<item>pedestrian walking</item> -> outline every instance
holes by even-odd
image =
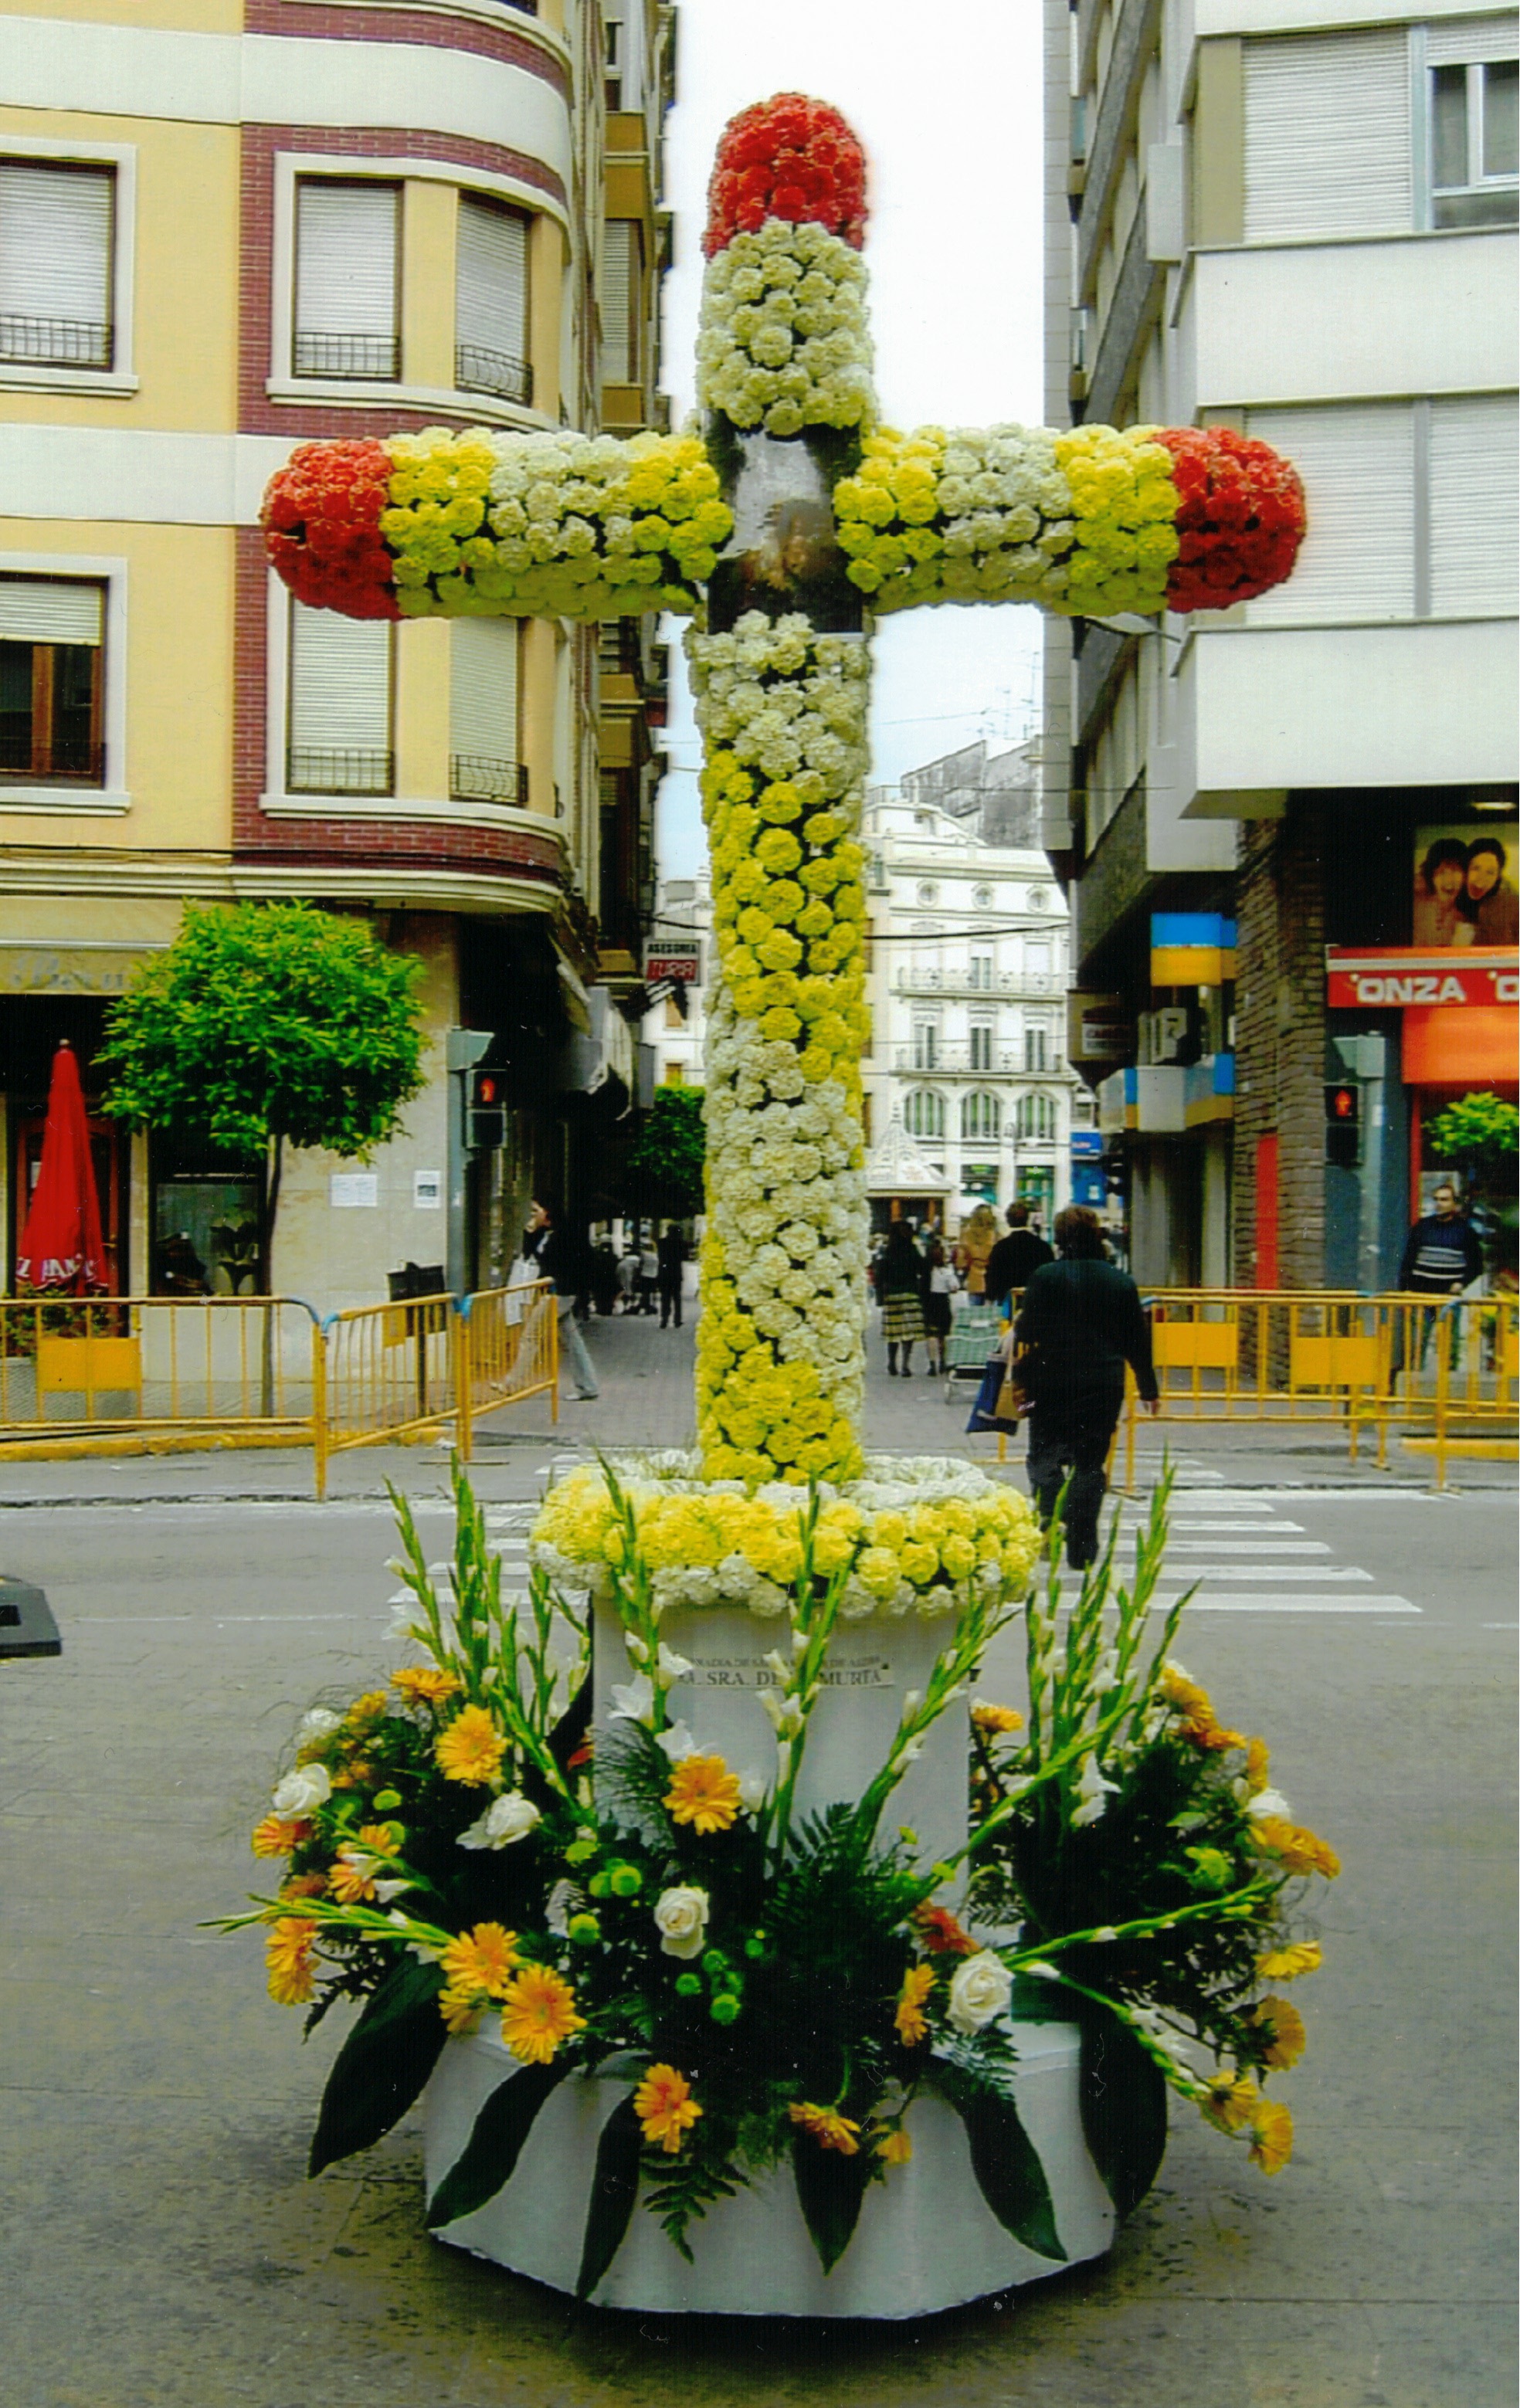
[[[1397,1281],[1400,1293],[1449,1297],[1457,1295],[1479,1277],[1484,1268],[1483,1247],[1470,1223],[1463,1216],[1455,1185],[1445,1179],[1434,1190],[1432,1213],[1419,1218],[1411,1226]],[[1423,1369],[1439,1310],[1431,1304],[1418,1312],[1418,1366]],[[1407,1352],[1405,1312],[1401,1312],[1394,1342],[1391,1369],[1395,1380],[1403,1371]],[[1455,1328],[1451,1352],[1451,1368],[1455,1369],[1460,1352]]]
[[[944,1374],[947,1367],[946,1349],[952,1323],[953,1297],[958,1290],[958,1279],[940,1238],[936,1232],[930,1235],[924,1253],[928,1276],[923,1302],[928,1359],[928,1372],[931,1377]]]
[[[639,1270],[639,1249],[631,1243],[625,1247],[617,1266],[619,1297],[622,1311],[625,1315],[637,1312]]]
[[[574,1254],[556,1226],[552,1210],[536,1199],[531,1208],[522,1249],[523,1256],[536,1264],[535,1276],[552,1282],[562,1360],[568,1360],[578,1401],[593,1401],[600,1395],[595,1372],[574,1312],[580,1282]]]
[[[985,1293],[986,1268],[997,1241],[996,1219],[989,1206],[984,1202],[978,1204],[961,1225],[954,1257],[956,1268],[961,1273],[967,1293],[980,1303]]]
[[[657,1247],[652,1231],[641,1243],[638,1274],[638,1312],[652,1317],[655,1312],[659,1277],[659,1259]]]
[[[681,1327],[682,1290],[684,1267],[688,1254],[687,1242],[677,1225],[668,1223],[658,1242],[657,1252],[661,1328],[668,1326],[672,1318],[677,1328]]]
[[[1010,1204],[1005,1214],[1009,1233],[997,1241],[987,1261],[984,1276],[985,1300],[1003,1310],[1011,1295],[1023,1291],[1035,1270],[1054,1260],[1054,1249],[1031,1226],[1031,1207],[1021,1199]]]
[[[1059,1258],[1032,1271],[1014,1328],[1014,1348],[1025,1351],[1024,1379],[1030,1398],[1028,1479],[1042,1522],[1048,1528],[1068,1474],[1064,1524],[1066,1553],[1072,1569],[1086,1569],[1097,1556],[1099,1512],[1107,1484],[1107,1459],[1124,1400],[1126,1364],[1133,1369],[1142,1397],[1154,1415],[1159,1409],[1149,1326],[1133,1279],[1108,1262],[1097,1217],[1086,1207],[1069,1206],[1056,1216],[1054,1230]]]
[[[894,1223],[877,1268],[877,1285],[882,1310],[889,1375],[897,1377],[901,1352],[901,1377],[911,1377],[911,1360],[913,1344],[925,1336],[923,1301],[928,1268],[905,1222]]]

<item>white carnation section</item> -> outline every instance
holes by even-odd
[[[770,219],[755,233],[740,233],[708,265],[695,360],[700,406],[720,412],[736,426],[786,437],[813,423],[847,427],[870,423],[875,415],[867,309],[867,272],[859,252],[842,238],[819,226]]]

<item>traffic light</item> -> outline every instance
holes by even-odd
[[[466,1076],[466,1144],[470,1151],[488,1151],[501,1148],[505,1139],[505,1077],[498,1069],[471,1069]]]
[[[1330,1166],[1354,1169],[1359,1162],[1360,1140],[1360,1087],[1352,1081],[1326,1084],[1324,1092],[1326,1126],[1326,1159]]]

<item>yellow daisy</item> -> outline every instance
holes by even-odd
[[[816,2139],[822,2148],[846,2156],[858,2154],[859,2125],[845,2118],[834,2110],[805,2101],[794,2101],[788,2107],[789,2119]]]
[[[700,1836],[731,1828],[740,1808],[740,1784],[721,1756],[693,1754],[677,1762],[664,1801],[677,1825],[692,1825]]]
[[[552,2059],[561,2042],[583,2027],[584,2019],[576,2011],[572,1986],[552,1969],[530,1964],[516,1975],[504,1993],[501,2030],[505,2044],[521,2062],[545,2064]]]
[[[507,1745],[486,1708],[467,1704],[439,1734],[434,1744],[435,1758],[445,1777],[466,1785],[487,1785],[496,1777]]]
[[[494,1922],[484,1922],[460,1935],[442,1950],[439,1959],[448,1987],[460,1993],[503,1998],[520,1960],[516,1946],[517,1934]]]
[[[658,2144],[666,2154],[676,2155],[681,2150],[686,2129],[701,2116],[703,2110],[692,2096],[689,2083],[678,2071],[667,2063],[652,2066],[634,2093],[634,2107],[647,2143]]]
[[[1320,1968],[1323,1957],[1321,1943],[1315,1942],[1288,1944],[1267,1953],[1257,1960],[1257,1971],[1266,1978],[1275,1980],[1291,1980],[1308,1975]]]
[[[906,2047],[916,2046],[927,2037],[928,2026],[923,2009],[933,1985],[934,1971],[928,1964],[920,1964],[910,1969],[905,1976],[895,2014],[895,2024],[899,2039]]]
[[[1290,2110],[1281,2102],[1263,2099],[1254,2109],[1250,2121],[1251,2133],[1250,2158],[1265,2174],[1273,2175],[1290,2161],[1293,2143],[1293,2121]]]
[[[265,1945],[269,1997],[281,2005],[306,2004],[315,1996],[314,1944],[320,1926],[312,1919],[293,1916],[280,1918],[267,1935]]]

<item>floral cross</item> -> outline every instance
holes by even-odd
[[[702,789],[712,859],[717,953],[707,1061],[708,1197],[697,1360],[698,1431],[706,1476],[756,1483],[859,1474],[868,1221],[859,1061],[868,1038],[863,953],[865,857],[857,838],[866,777],[869,624],[877,615],[923,603],[1023,601],[1074,618],[1228,607],[1288,577],[1306,524],[1302,489],[1294,468],[1267,445],[1222,428],[924,429],[903,436],[878,422],[867,311],[865,154],[847,122],[826,104],[790,93],[745,110],[724,130],[711,181],[697,371],[701,427],[630,438],[437,429],[386,439],[302,444],[270,483],[263,517],[271,560],[300,600],[360,618],[531,614],[585,622],[665,609],[690,618],[686,646],[705,748]]]

